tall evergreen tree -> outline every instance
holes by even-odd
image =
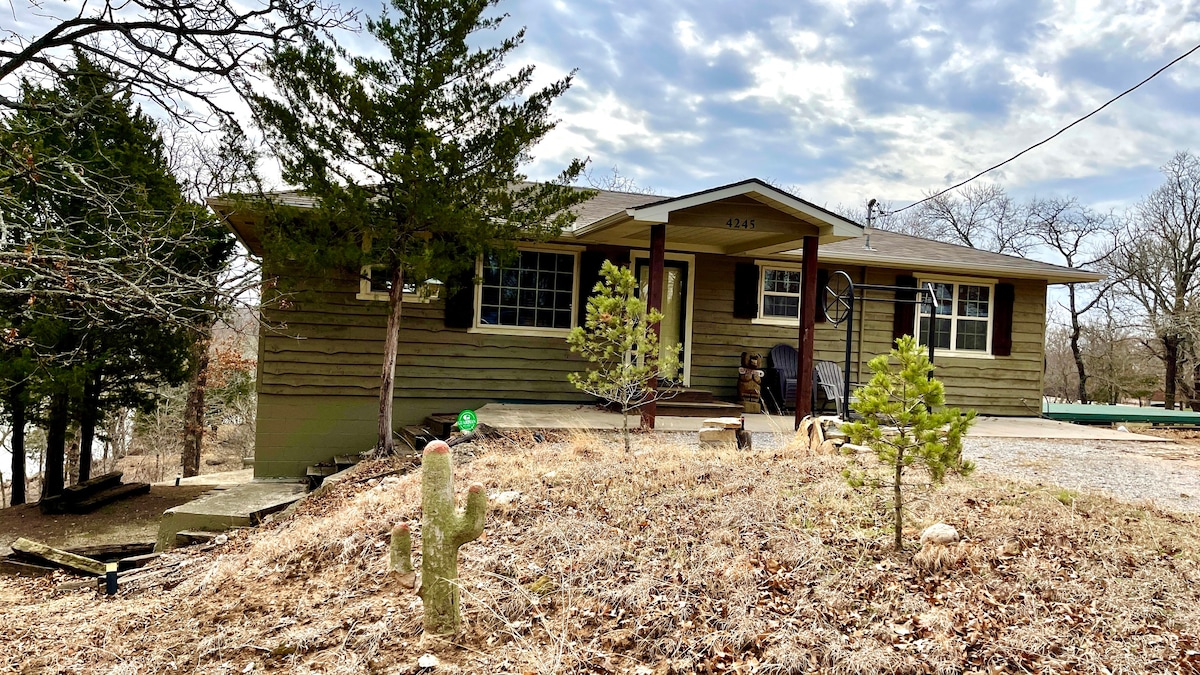
[[[491,47],[473,47],[503,23],[503,15],[488,15],[499,0],[391,0],[392,11],[367,21],[367,30],[384,57],[353,56],[347,49],[311,36],[302,44],[278,47],[265,65],[280,98],[256,97],[256,114],[281,155],[285,178],[316,199],[317,207],[303,216],[279,210],[268,220],[264,239],[277,259],[293,259],[316,268],[343,267],[356,272],[370,265],[389,280],[389,308],[379,395],[378,449],[393,452],[392,415],[396,353],[404,283],[472,277],[477,255],[512,249],[519,239],[543,239],[557,234],[571,220],[570,209],[591,195],[568,186],[581,172],[584,164],[576,159],[552,183],[530,184],[519,171],[532,149],[554,126],[549,106],[569,88],[570,76],[530,93],[533,66],[506,69],[504,59],[523,42],[523,30]]]
[[[106,404],[146,403],[146,390],[157,385],[183,382],[185,375],[192,326],[211,319],[215,308],[207,303],[234,246],[231,236],[200,206],[187,202],[170,170],[161,136],[154,121],[115,88],[109,75],[79,56],[75,71],[49,87],[26,84],[21,95],[31,105],[5,120],[0,139],[6,146],[20,148],[27,167],[7,167],[0,208],[22,211],[10,221],[29,224],[5,242],[0,252],[25,249],[31,263],[9,271],[9,285],[0,285],[0,297],[25,299],[14,339],[35,355],[39,365],[37,390],[48,398],[48,444],[43,496],[56,494],[65,484],[62,474],[66,434],[73,413],[81,432],[80,480],[90,475],[90,443]],[[63,120],[45,109],[81,110],[77,119]],[[92,269],[104,270],[104,277],[92,275]],[[124,279],[124,291],[112,282]]]

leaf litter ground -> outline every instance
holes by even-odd
[[[465,628],[451,644],[422,640],[420,600],[387,571],[387,533],[396,522],[409,521],[419,538],[419,475],[391,475],[384,460],[360,465],[359,476],[302,503],[295,513],[254,531],[238,531],[224,544],[177,552],[125,581],[119,596],[107,599],[91,590],[56,592],[54,580],[0,580],[0,669],[19,672],[524,673],[1200,673],[1200,522],[1198,518],[1091,496],[1007,483],[988,476],[952,481],[913,506],[903,553],[891,550],[885,505],[875,495],[853,491],[841,480],[844,458],[813,455],[796,445],[760,452],[709,449],[663,437],[639,436],[632,455],[625,455],[617,436],[534,437],[530,434],[491,441],[465,456],[455,475],[460,494],[474,480],[507,497],[490,505],[485,537],[462,548],[460,568]],[[939,521],[952,524],[968,539],[945,555],[946,568],[931,573],[912,564],[920,528]],[[437,656],[436,668],[417,665],[426,653]]]

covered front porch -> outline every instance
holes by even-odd
[[[863,228],[855,223],[755,179],[676,198],[665,199],[622,210],[573,230],[569,238],[593,247],[633,250],[630,262],[643,281],[648,306],[663,313],[663,322],[656,327],[663,345],[681,343],[682,385],[693,386],[693,345],[712,340],[702,332],[707,328],[694,326],[693,306],[707,299],[695,297],[698,274],[709,274],[696,268],[696,257],[752,260],[785,256],[794,261],[799,250],[801,289],[795,339],[797,356],[794,427],[811,412],[815,313],[811,309],[819,302],[817,269],[820,245],[860,237]],[[652,429],[659,425],[656,407],[652,402],[643,409],[643,422]],[[726,287],[734,286],[736,272],[720,280]],[[749,313],[758,314],[757,305]]]
[[[618,431],[623,427],[620,413],[606,411],[594,405],[488,403],[476,411],[480,423],[501,432],[532,430],[548,430],[584,433]],[[1110,428],[1075,424],[1040,418],[979,416],[967,435],[974,438],[1045,439],[1049,440],[1169,442],[1166,438],[1115,430]],[[794,430],[792,417],[766,414],[745,414],[745,429],[755,433],[773,433],[791,436]],[[702,420],[695,417],[658,416],[656,431],[675,432],[696,432],[701,426]]]

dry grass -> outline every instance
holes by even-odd
[[[294,516],[206,552],[179,553],[165,559],[173,568],[109,601],[89,592],[55,595],[44,582],[0,582],[0,637],[6,644],[0,666],[30,672],[244,672],[250,665],[285,672],[417,672],[416,657],[433,650],[443,661],[437,672],[506,673],[612,672],[899,673],[1031,672],[1200,673],[1200,523],[1195,519],[1078,494],[1066,505],[1052,492],[978,478],[952,482],[916,507],[906,553],[891,552],[886,517],[874,496],[854,492],[839,478],[844,459],[791,451],[743,453],[664,444],[640,436],[633,456],[624,455],[618,438],[582,435],[536,442],[530,437],[494,443],[456,473],[459,487],[481,480],[491,492],[519,490],[518,502],[490,508],[485,537],[463,547],[461,571],[466,629],[455,646],[421,642],[419,600],[386,573],[388,529],[405,519],[419,532],[419,476],[390,477],[340,487],[302,506]],[[938,520],[952,524],[969,539],[951,555],[919,570],[912,560],[919,529]]]

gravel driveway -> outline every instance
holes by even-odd
[[[1131,503],[1149,501],[1170,510],[1200,513],[1200,449],[1195,445],[1117,441],[1094,441],[993,438],[968,438],[964,442],[964,457],[977,462],[977,471],[1031,483],[1059,486],[1083,493],[1098,492]]]

